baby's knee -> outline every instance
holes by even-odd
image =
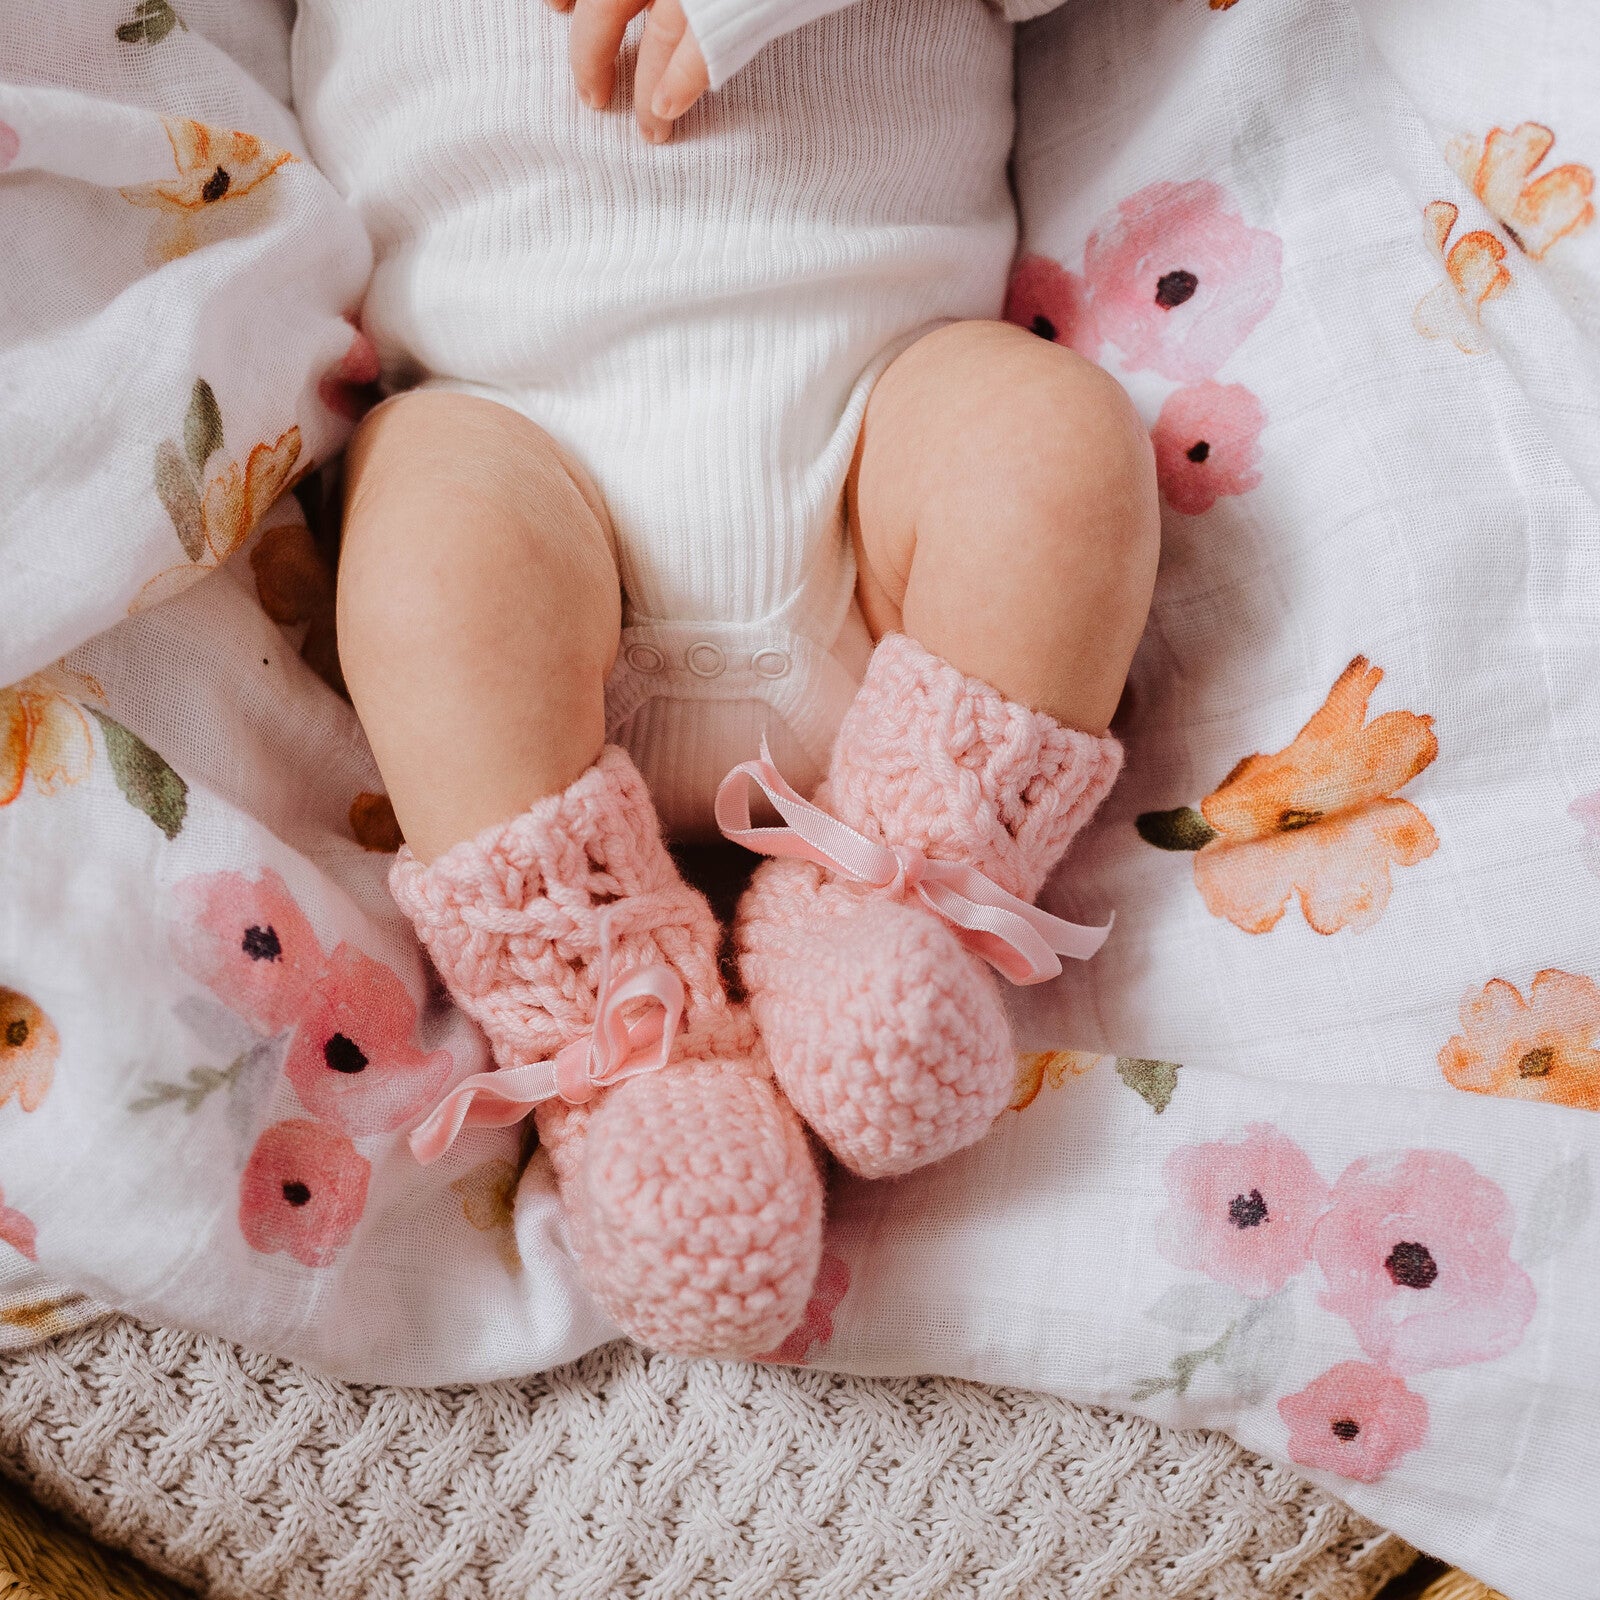
[[[1099,556],[1152,570],[1159,544],[1160,519],[1153,450],[1147,429],[1123,387],[1104,370],[1071,351],[1008,324],[971,321],[938,331],[925,381],[963,399],[956,413],[957,433],[949,445],[1014,539],[1026,535],[1046,553],[1089,540]]]

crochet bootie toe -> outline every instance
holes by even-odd
[[[806,860],[776,859],[760,866],[740,906],[737,928],[740,967],[753,1015],[782,1088],[800,1114],[845,1165],[866,1178],[902,1174],[975,1143],[1008,1103],[1014,1088],[1015,1058],[1010,1030],[992,967],[925,900],[907,893],[903,871],[889,887],[870,886]],[[1072,730],[962,674],[902,634],[883,639],[843,725],[816,805],[859,834],[903,857],[970,867],[1007,895],[1031,905],[1047,877],[1115,780],[1122,757],[1116,741]]]
[[[484,1028],[501,1071],[473,1081],[488,1084],[547,1061],[571,1099],[548,1098],[535,1115],[555,1169],[585,1283],[621,1327],[644,1344],[679,1355],[750,1355],[777,1347],[801,1318],[820,1259],[823,1190],[804,1130],[773,1084],[750,1017],[727,1002],[717,965],[718,927],[706,901],[684,883],[665,847],[645,784],[625,753],[612,747],[569,788],[423,867],[403,850],[390,882],[456,1002]],[[658,1029],[667,1061],[595,1090],[563,1081],[560,1063],[605,1029],[606,994],[641,978],[682,1010],[674,1028]]]

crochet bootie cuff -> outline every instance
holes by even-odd
[[[609,746],[594,765],[565,790],[448,851],[425,867],[403,848],[390,873],[391,894],[411,921],[454,999],[485,1028],[501,1066],[552,1054],[592,1026],[603,919],[618,973],[648,962],[664,962],[675,970],[686,988],[685,1043],[708,1028],[716,1032],[729,1013],[717,968],[718,928],[705,900],[683,882],[666,848],[646,785],[626,752]]]
[[[825,789],[826,804],[839,818],[886,843],[912,845],[932,857],[969,863],[1014,895],[1030,901],[1117,779],[1123,757],[1117,740],[1067,728],[1048,715],[1009,700],[991,685],[962,673],[904,634],[882,638],[838,736]]]

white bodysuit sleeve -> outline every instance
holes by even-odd
[[[775,39],[860,0],[683,0],[683,9],[708,66],[711,88],[719,88],[763,48]],[[1062,4],[1065,0],[975,0],[975,3],[992,3],[1010,22],[1024,22],[1045,14]]]
[[[350,430],[355,386],[377,375],[373,349],[353,324],[371,269],[371,248],[360,218],[309,161],[289,99],[289,7],[277,0],[147,0],[62,6],[58,0],[5,0],[0,67],[0,527],[0,686],[26,678],[101,631],[199,581],[233,555],[288,485],[339,450]]]
[[[718,89],[770,42],[859,0],[683,0],[683,9],[708,66],[711,86]]]

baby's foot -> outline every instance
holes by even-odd
[[[736,931],[750,1008],[783,1089],[797,1110],[845,1165],[865,1177],[900,1175],[979,1140],[1013,1094],[1015,1060],[1009,1024],[990,965],[963,944],[950,924],[915,896],[869,888],[804,860],[778,859],[762,864],[741,904]],[[974,868],[1007,894],[1029,903],[1115,780],[1122,754],[1115,740],[1073,731],[957,671],[902,634],[882,640],[841,730],[817,805],[877,843]]]
[[[458,1003],[483,1026],[501,1068],[548,1060],[590,1033],[596,1021],[603,929],[609,941],[612,981],[658,966],[683,986],[684,1010],[666,1066],[605,1088],[585,1104],[546,1100],[537,1113],[540,1134],[555,1167],[585,1282],[619,1326],[645,1344],[680,1355],[750,1355],[779,1346],[802,1314],[820,1258],[823,1191],[803,1128],[773,1084],[749,1016],[726,1000],[717,966],[718,928],[705,900],[683,882],[662,841],[648,791],[629,758],[614,747],[569,788],[423,867],[403,851],[390,883]]]

